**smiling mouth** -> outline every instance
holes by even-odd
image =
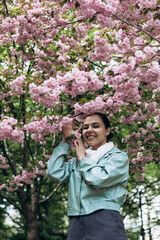
[[[87,136],[87,139],[90,140],[94,139],[96,137],[94,136]]]

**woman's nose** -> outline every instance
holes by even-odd
[[[90,127],[92,126],[88,127],[87,132],[91,132],[92,131],[92,127]]]

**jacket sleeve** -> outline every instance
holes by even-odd
[[[70,163],[68,162],[64,162],[68,155],[69,146],[68,144],[64,142],[60,142],[60,143],[54,150],[51,157],[48,162],[47,165],[47,170],[46,172],[49,178],[50,178],[53,180],[64,181],[68,180],[70,173],[69,168],[70,170]]]
[[[111,187],[118,184],[128,180],[129,165],[128,158],[127,154],[124,152],[117,152],[111,154],[105,158],[101,159],[96,165],[96,163],[92,163],[91,159],[84,158],[80,161],[79,166],[80,171],[84,180],[87,184],[92,186],[96,188],[100,188]]]

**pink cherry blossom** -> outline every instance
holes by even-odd
[[[14,81],[10,83],[11,89],[12,92],[16,94],[24,94],[25,92],[23,89],[23,88],[25,77],[23,74],[22,76],[18,77],[14,80],[12,80]]]
[[[38,165],[39,164],[41,168],[44,168],[45,166],[43,162],[42,161],[38,161]]]
[[[24,136],[23,130],[20,129],[16,127],[17,121],[17,120],[13,118],[12,118],[7,117],[3,118],[2,122],[0,122],[0,140],[9,138],[14,141],[19,143],[23,142]]]
[[[8,169],[9,167],[9,166],[6,162],[6,158],[1,155],[0,156],[0,168],[3,169]]]

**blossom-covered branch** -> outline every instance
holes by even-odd
[[[155,40],[155,41],[160,43],[160,41],[156,38],[150,34],[149,33],[138,26],[126,21],[122,19],[116,14],[114,14],[113,17],[114,17],[126,24],[131,26],[135,28],[149,36],[150,38]]]

